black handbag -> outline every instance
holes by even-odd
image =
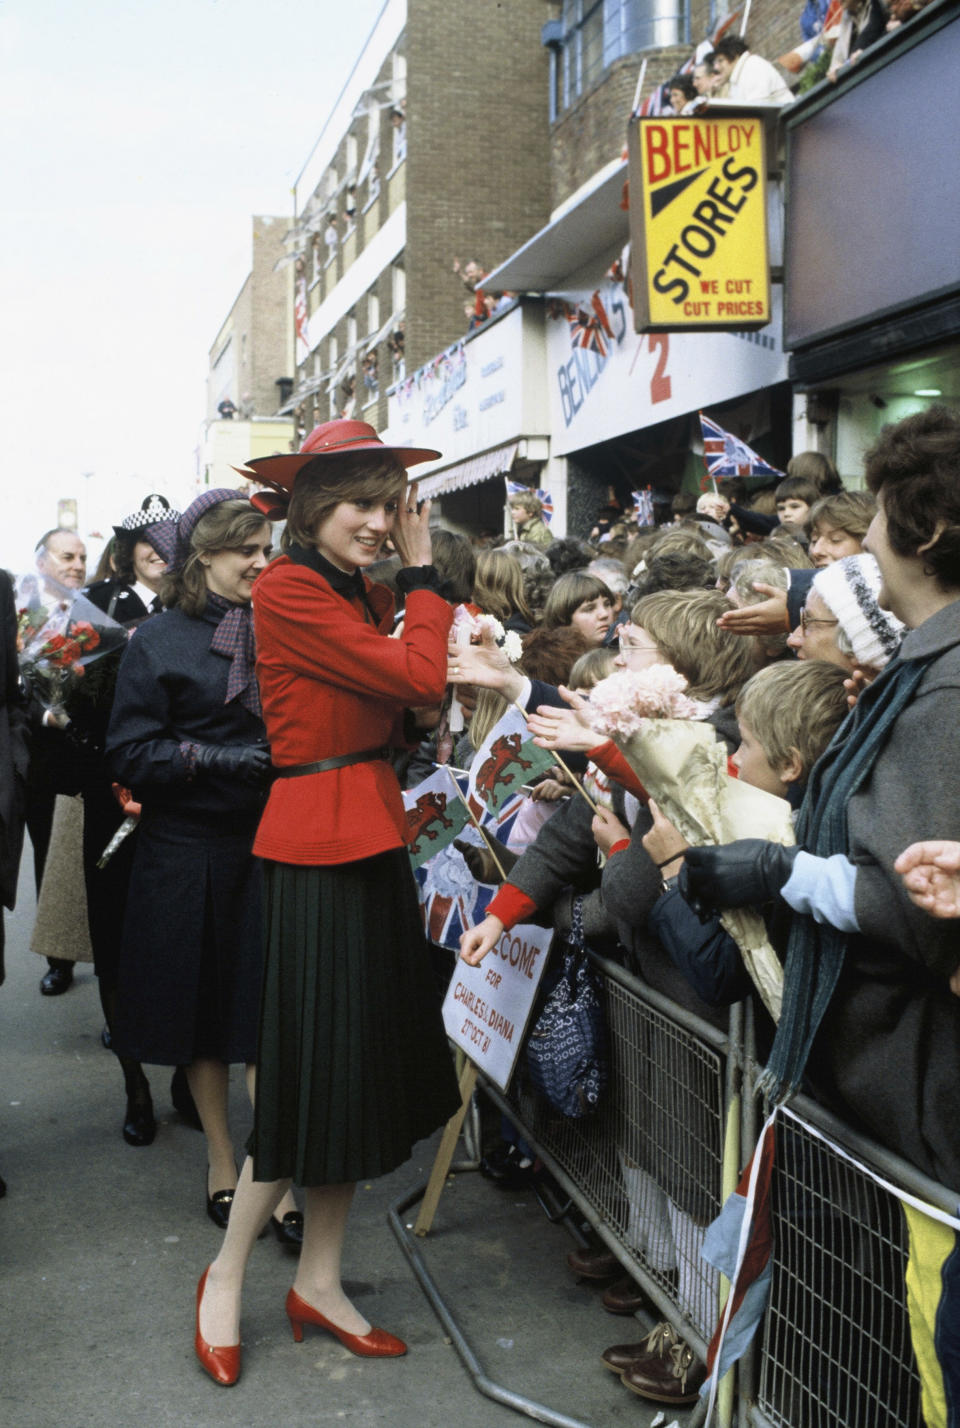
[[[573,898],[571,925],[561,973],[528,1037],[526,1055],[529,1078],[535,1090],[566,1117],[578,1118],[595,1112],[608,1078],[607,1034],[598,976],[590,966],[584,943],[582,925],[582,897]]]

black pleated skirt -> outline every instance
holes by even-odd
[[[353,1182],[383,1175],[407,1160],[415,1143],[447,1121],[459,1105],[459,1095],[424,936],[407,852],[403,847],[352,863],[317,867],[264,862],[266,965],[262,997],[255,1120],[250,1146],[257,1181],[289,1178],[305,1186]]]

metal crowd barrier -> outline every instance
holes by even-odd
[[[901,1193],[955,1215],[958,1195],[924,1176],[905,1161],[857,1134],[808,1098],[796,1096],[779,1118],[772,1190],[774,1253],[771,1294],[764,1324],[740,1386],[745,1420],[753,1428],[799,1428],[810,1423],[829,1428],[915,1428],[922,1423],[920,1383],[909,1330],[905,1285],[909,1246]]]
[[[718,1212],[754,1146],[759,1110],[750,1092],[758,1064],[744,1051],[743,1007],[734,1007],[726,1035],[648,988],[615,963],[594,958],[603,983],[610,1036],[611,1078],[598,1114],[576,1121],[559,1115],[531,1089],[520,1063],[508,1097],[487,1086],[486,1093],[511,1117],[581,1213],[664,1315],[702,1358],[720,1312],[720,1278],[699,1259],[704,1228]],[[719,1401],[718,1422],[750,1428],[918,1428],[922,1423],[919,1378],[909,1332],[904,1283],[908,1254],[907,1230],[899,1191],[955,1215],[958,1196],[851,1129],[808,1098],[796,1097],[779,1115],[772,1189],[773,1268],[770,1304],[751,1351],[740,1365],[735,1405],[730,1390]],[[702,1422],[702,1410],[695,1410],[686,1423]]]
[[[581,1213],[701,1357],[717,1320],[720,1277],[699,1258],[705,1228],[719,1211],[724,1195],[724,1154],[734,1137],[734,1162],[739,1155],[739,1116],[734,1125],[728,1112],[736,1092],[739,1055],[738,1016],[731,1018],[735,1036],[725,1035],[644,985],[618,964],[593,957],[603,985],[610,1045],[610,1079],[597,1114],[577,1120],[561,1116],[529,1087],[522,1058],[507,1098],[488,1086],[485,1091],[513,1119]]]

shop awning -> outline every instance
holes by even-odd
[[[620,207],[623,185],[627,178],[627,162],[623,161],[592,190],[570,206],[484,279],[483,287],[490,291],[535,292],[543,293],[562,289],[564,281],[599,255],[626,243],[629,235],[629,214]]]
[[[432,474],[419,482],[418,494],[420,498],[434,497],[443,493],[462,489],[505,473],[511,469],[517,453],[519,442],[513,442],[467,459],[446,469]]]

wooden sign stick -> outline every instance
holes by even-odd
[[[432,1225],[456,1146],[462,1125],[471,1101],[477,1078],[477,1066],[466,1058],[459,1082],[461,1101],[459,1109],[447,1123],[440,1143],[428,1183],[414,1227],[414,1232],[419,1238],[427,1235]]]
[[[559,753],[555,750],[549,750],[552,756],[564,771],[579,794],[584,798],[595,814],[599,814],[600,808],[589,795]],[[518,702],[514,701],[514,706],[526,720],[526,712]]]
[[[463,803],[471,821],[481,836],[504,882],[508,881],[507,876],[492,844],[490,836],[480,823],[469,804],[449,766],[444,765],[451,778],[458,796]]]

